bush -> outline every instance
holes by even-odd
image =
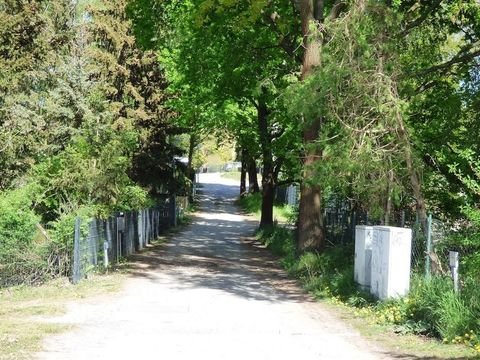
[[[262,197],[260,193],[255,193],[253,194],[248,194],[247,196],[241,197],[238,201],[239,206],[245,211],[249,213],[256,213],[260,211],[262,202]]]
[[[39,219],[32,210],[32,197],[33,187],[25,187],[6,192],[0,194],[0,262],[7,259],[13,254],[23,251],[30,246],[34,239],[35,231],[35,226]]]
[[[73,234],[75,217],[80,216],[86,219],[90,217],[96,212],[96,208],[84,207],[75,212],[60,215],[57,220],[49,226],[48,233],[39,226],[40,217],[33,211],[33,203],[37,196],[37,186],[29,185],[21,188],[0,193],[0,287],[21,284],[30,284],[39,283],[56,276],[65,276],[71,273],[71,260],[73,248]]]
[[[289,230],[282,227],[278,227],[274,226],[274,227],[258,230],[257,237],[275,254],[279,256],[286,256],[290,254],[295,254],[295,246],[292,232]]]
[[[34,186],[26,186],[21,188],[0,193],[0,287],[13,283],[23,282],[22,278],[30,276],[37,266],[42,256],[43,249],[35,241],[37,232],[36,228],[39,218],[32,209],[32,203],[36,190]]]

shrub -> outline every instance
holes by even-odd
[[[241,207],[245,211],[249,213],[257,213],[261,208],[262,201],[262,197],[260,193],[257,193],[253,194],[248,194],[247,196],[241,197],[238,201],[238,203]]]
[[[439,334],[441,338],[452,338],[456,336],[465,334],[473,328],[477,320],[469,307],[460,296],[451,289],[445,292],[439,300],[437,307],[434,312],[437,316],[437,320],[435,324],[436,330]]]
[[[33,211],[33,204],[37,194],[37,187],[32,184],[21,188],[0,193],[0,287],[21,284],[32,284],[42,282],[52,277],[69,275],[71,271],[71,260],[73,248],[73,239],[74,223],[77,216],[87,219],[97,212],[97,208],[83,207],[75,212],[60,215],[56,221],[50,224],[47,234],[37,226],[41,218]]]
[[[32,210],[32,199],[36,191],[35,186],[27,186],[1,193],[0,194],[0,286],[21,282],[22,277],[30,274],[38,265],[39,260],[42,256],[41,246],[37,246],[35,242],[36,228],[39,218]]]
[[[285,256],[289,255],[294,254],[296,250],[292,232],[286,228],[273,226],[275,227],[258,230],[257,237],[275,254],[279,256]]]
[[[6,192],[0,194],[0,261],[6,259],[11,255],[22,251],[30,246],[34,238],[35,232],[35,224],[40,220],[32,210],[32,192],[35,190],[31,187],[25,187]]]

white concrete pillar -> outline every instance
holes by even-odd
[[[360,285],[361,288],[368,291],[370,289],[371,275],[371,262],[373,230],[373,226],[366,226],[360,225],[355,227],[355,248],[354,271],[354,278],[356,283]]]
[[[371,285],[370,292],[381,300],[394,297],[400,297],[408,294],[410,282],[411,246],[412,233],[410,229],[385,226],[374,226],[373,232],[371,266]]]

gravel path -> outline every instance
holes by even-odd
[[[176,359],[242,360],[323,359],[390,359],[394,357],[374,349],[354,331],[317,303],[312,302],[278,267],[264,249],[247,239],[257,225],[255,221],[239,213],[232,203],[239,189],[234,182],[222,179],[216,174],[201,174],[203,185],[200,210],[194,215],[192,224],[176,235],[164,245],[134,257],[133,272],[120,294],[85,300],[70,304],[66,315],[51,321],[75,324],[74,330],[47,339],[44,344],[44,351],[37,354],[38,359]]]

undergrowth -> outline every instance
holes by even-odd
[[[237,203],[244,211],[251,214],[255,214],[260,219],[262,201],[262,197],[260,193],[254,193],[240,198]],[[277,202],[275,202],[273,209],[273,215],[276,222],[285,223],[292,223],[296,217],[296,209],[291,206]]]

